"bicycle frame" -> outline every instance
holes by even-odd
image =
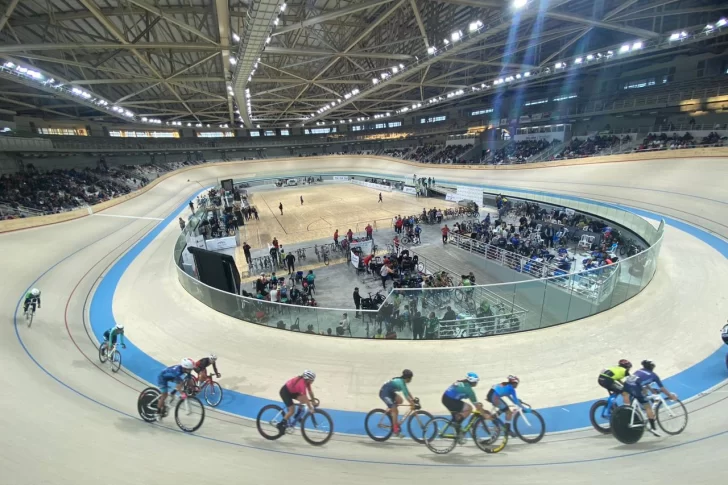
[[[643,408],[643,405],[635,398],[633,398],[631,408],[632,408],[632,412],[630,420],[629,428],[634,428],[645,427],[647,420],[646,413]],[[652,393],[646,396],[648,403],[654,411],[658,404],[662,403],[663,406],[667,406],[667,404],[661,393],[656,394]],[[635,424],[635,416],[638,412],[642,420],[642,424]]]

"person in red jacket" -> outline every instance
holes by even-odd
[[[448,235],[450,231],[449,226],[448,228],[447,224],[441,229],[442,235],[443,244],[445,244],[447,243]]]
[[[333,236],[334,243],[338,246],[339,244],[339,232],[337,228]]]
[[[351,229],[349,229],[346,234],[349,242],[352,242],[353,238],[353,233]]]

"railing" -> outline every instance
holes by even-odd
[[[194,216],[178,239],[174,252],[179,281],[190,294],[212,308],[240,320],[287,330],[327,335],[338,335],[360,338],[439,339],[483,336],[535,329],[559,324],[590,316],[613,307],[636,295],[651,281],[657,266],[657,260],[664,235],[664,221],[656,228],[648,221],[615,205],[592,202],[570,197],[557,197],[524,190],[498,190],[507,197],[520,198],[560,207],[569,207],[609,220],[626,227],[651,245],[648,249],[611,265],[571,274],[554,275],[547,269],[545,278],[534,279],[532,275],[543,276],[546,265],[522,273],[522,281],[507,283],[458,287],[398,288],[389,293],[379,309],[359,310],[361,318],[354,318],[357,310],[314,307],[272,302],[229,293],[207,286],[183,270],[180,264],[187,233],[195,230]],[[525,269],[521,255],[509,256],[499,247],[495,258],[487,258],[492,246],[484,245],[482,250],[473,249],[473,253],[484,254],[488,262],[511,275],[517,274],[510,269],[515,263]],[[437,263],[425,258],[420,258],[422,274],[448,270]],[[464,243],[461,236],[459,246]]]

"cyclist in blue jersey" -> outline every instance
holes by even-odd
[[[392,418],[394,435],[399,436],[401,432],[398,419],[398,406],[403,403],[403,398],[397,393],[402,393],[407,400],[411,404],[416,406],[414,399],[411,395],[407,387],[413,377],[413,372],[408,369],[404,369],[400,377],[396,377],[386,382],[380,390],[379,395],[386,405]]]
[[[506,423],[505,421],[506,432],[511,433],[511,424],[512,412],[509,406],[502,398],[507,397],[515,406],[520,406],[521,403],[516,394],[516,388],[520,382],[519,378],[513,375],[509,375],[507,381],[496,385],[490,389],[486,398],[488,402],[492,404],[501,411],[505,411],[506,415]]]
[[[173,382],[177,391],[182,391],[183,387],[183,382],[189,375],[195,366],[195,362],[189,358],[183,358],[179,365],[171,366],[163,370],[159,375],[157,384],[162,393],[158,402],[158,412],[161,417],[166,416],[166,410],[164,406],[166,398],[169,393],[170,383]]]
[[[459,380],[452,384],[445,392],[442,397],[442,404],[453,414],[453,422],[459,433],[461,423],[469,416],[472,411],[472,406],[462,400],[467,399],[481,412],[484,412],[482,404],[478,401],[473,388],[479,383],[479,378],[477,374],[473,372],[469,372],[465,379]]]
[[[623,389],[627,392],[641,404],[647,413],[650,424],[648,430],[655,436],[659,437],[660,435],[655,426],[655,416],[651,405],[649,405],[644,393],[648,390],[654,393],[658,393],[650,386],[653,382],[658,385],[661,392],[665,394],[672,400],[677,400],[677,397],[665,388],[658,375],[654,373],[655,363],[648,359],[641,362],[642,368],[626,379]]]

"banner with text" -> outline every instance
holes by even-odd
[[[353,267],[358,269],[359,265],[359,256],[352,251],[351,251],[350,257],[351,255],[351,264]]]
[[[484,189],[480,187],[462,186],[456,186],[456,191],[457,195],[461,197],[460,201],[464,199],[475,201],[480,207],[483,203],[483,193]]]
[[[351,183],[362,186],[378,190],[383,191],[391,192],[392,190],[391,186],[389,186],[373,183],[356,180],[351,180]]]
[[[409,194],[413,195],[417,195],[417,191],[415,187],[409,186],[404,186],[402,189],[403,192]]]
[[[347,176],[333,176],[333,180],[336,181],[349,181],[351,177]]]

